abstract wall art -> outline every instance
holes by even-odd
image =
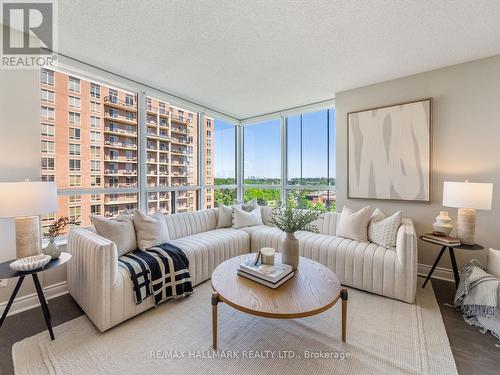
[[[348,118],[348,198],[356,198],[430,202],[431,136],[431,115],[432,99],[426,99],[417,101],[349,113]]]

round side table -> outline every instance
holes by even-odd
[[[445,251],[448,249],[449,250],[452,267],[456,286],[458,288],[459,283],[460,279],[458,269],[454,252],[454,249],[457,249],[471,251],[475,251],[484,249],[484,247],[478,244],[470,245],[466,245],[464,244],[452,246],[443,243],[439,243],[427,240],[424,236],[418,237],[423,241],[436,245],[441,245],[442,247],[439,254],[436,259],[422,287],[424,288],[431,276]]]
[[[18,281],[9,300],[0,320],[0,327],[1,327],[16,296],[26,276],[31,275],[35,286],[42,309],[51,340],[55,339],[52,328],[51,318],[46,299],[45,298],[37,274],[47,270],[56,268],[64,264],[71,259],[71,254],[62,252],[59,258],[52,260],[42,268],[30,271],[20,272],[12,270],[9,266],[14,260],[11,260],[6,262],[0,263],[0,279],[6,279],[19,277]]]

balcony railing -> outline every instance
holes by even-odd
[[[104,187],[109,188],[129,188],[136,187],[136,184],[134,183],[108,183],[104,185],[106,186]]]
[[[125,121],[136,124],[136,119],[135,117],[127,116],[123,116],[117,113],[116,113],[109,111],[105,111],[104,115],[106,119],[107,118],[112,118],[110,119]]]
[[[137,135],[137,132],[133,130],[123,129],[124,128],[106,126],[105,128],[105,132],[110,132],[124,134]]]
[[[115,96],[108,96],[104,97],[104,103],[107,104],[112,104],[126,108],[134,109],[136,108],[135,103],[132,99],[131,103],[130,101],[124,101]]]
[[[171,116],[172,120],[179,122],[188,123],[190,123],[188,118],[184,116],[174,115],[172,114]]]
[[[137,145],[134,143],[118,142],[106,140],[105,143],[106,146],[111,146],[120,147],[124,148],[137,149]]]

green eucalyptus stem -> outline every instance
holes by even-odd
[[[270,220],[271,223],[281,230],[287,233],[293,233],[297,231],[308,231],[318,233],[318,227],[312,223],[318,219],[322,212],[318,210],[310,210],[296,209],[286,205],[281,205],[273,209],[273,211]]]

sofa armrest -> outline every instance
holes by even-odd
[[[418,257],[417,238],[415,229],[411,219],[403,219],[402,224],[399,229],[397,234],[396,249],[397,257],[400,264],[406,277],[405,278],[407,283],[406,288],[406,301],[411,303],[414,301],[416,293],[417,277],[417,261]]]
[[[68,239],[68,252],[72,254],[72,261],[68,263],[67,274],[68,272],[68,284],[70,293],[98,328],[102,330],[106,329],[111,314],[110,301],[111,303],[110,293],[113,285],[117,277],[118,269],[118,253],[115,243],[102,237],[97,234],[87,230],[78,228],[70,231]]]

